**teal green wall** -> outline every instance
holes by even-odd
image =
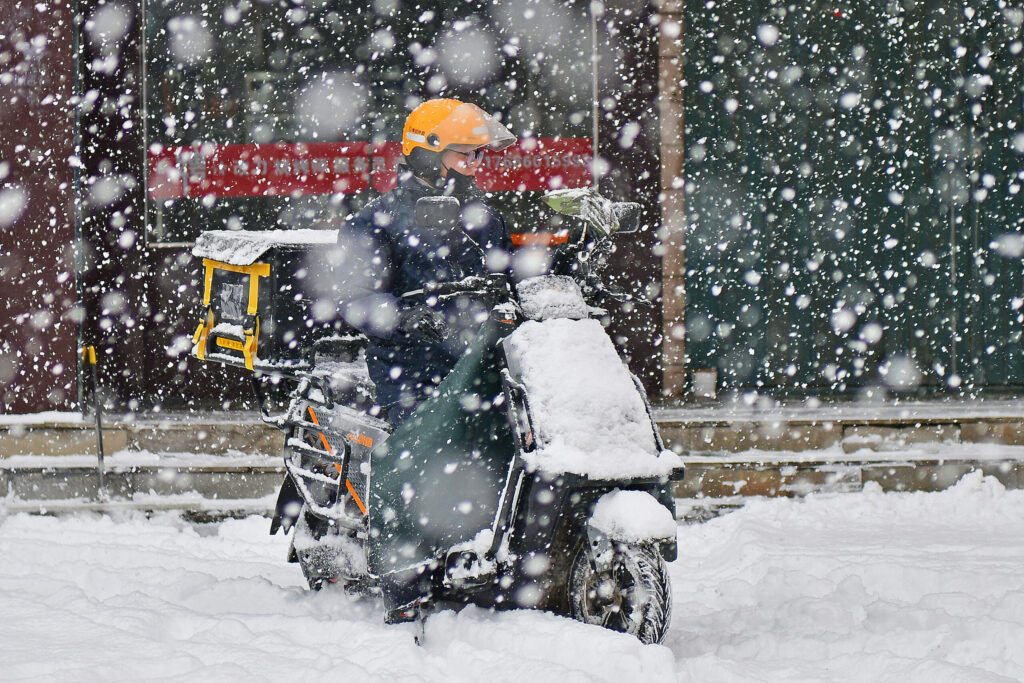
[[[906,369],[909,358],[921,373],[889,373],[889,384],[938,390],[1012,389],[1024,386],[1021,340],[1024,286],[1019,244],[1024,226],[1024,53],[1021,49],[1023,12],[999,9],[1000,2],[886,1],[785,3],[747,0],[687,0],[684,26],[687,208],[688,212],[686,342],[690,369],[717,368],[723,388],[842,393],[885,382],[889,359]],[[1011,248],[990,248],[997,239]]]

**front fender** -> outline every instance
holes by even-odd
[[[588,538],[595,552],[600,555],[600,548],[613,542],[640,545],[657,545],[666,561],[674,560],[676,555],[676,523],[671,511],[648,491],[617,489],[600,496],[586,525]]]

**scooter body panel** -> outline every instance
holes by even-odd
[[[434,396],[421,403],[373,455],[373,473],[370,489],[370,521],[368,551],[370,572],[379,575],[405,570],[442,559],[449,547],[471,541],[491,529],[508,472],[508,464],[514,456],[511,434],[502,399],[501,369],[505,366],[498,341],[512,326],[491,319],[484,324],[473,346],[438,387]]]

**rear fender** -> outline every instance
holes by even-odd
[[[275,535],[279,530],[283,530],[286,534],[291,530],[298,518],[302,507],[303,500],[291,476],[287,473],[280,489],[273,518],[271,522],[270,535]]]

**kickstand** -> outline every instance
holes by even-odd
[[[414,641],[417,646],[424,647],[426,643],[425,634],[425,623],[428,615],[426,611],[421,609],[422,610],[417,610],[417,615],[414,621]]]

